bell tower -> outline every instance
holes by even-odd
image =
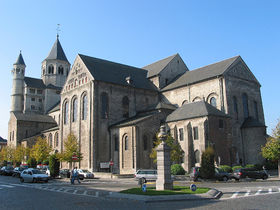
[[[48,86],[49,84],[53,85],[57,87],[63,87],[67,77],[70,70],[70,64],[64,52],[59,40],[59,36],[57,33],[57,38],[49,54],[45,60],[43,60],[42,64],[42,68],[41,77],[45,85]]]
[[[21,51],[17,59],[17,60],[13,65],[12,76],[13,74],[13,81],[11,99],[11,112],[22,112],[23,110],[23,98],[24,84],[25,70],[26,66],[22,56]]]

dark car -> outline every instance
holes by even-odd
[[[232,176],[228,173],[218,168],[215,168],[215,172],[214,179],[221,181],[226,181],[230,179],[231,177]],[[190,174],[190,176],[191,180],[196,181],[200,178],[201,178],[200,169],[200,167],[194,167],[190,170],[192,170]]]
[[[70,178],[71,176],[71,171],[68,169],[61,169],[59,172],[59,177],[62,178]],[[78,175],[80,180],[84,180],[84,175],[82,174],[80,174]]]
[[[26,169],[21,167],[17,167],[15,168],[14,169],[12,175],[14,177],[15,177],[19,178],[22,171]]]
[[[232,173],[232,178],[233,178],[238,181],[241,179],[247,178],[258,179],[262,179],[264,180],[268,178],[268,175],[266,171],[259,171],[253,168],[240,168],[242,169],[238,169],[234,170],[233,175]]]
[[[5,166],[3,167],[2,167],[0,171],[0,175],[6,175],[11,176],[13,173],[14,168],[11,166]]]

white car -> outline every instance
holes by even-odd
[[[93,179],[94,178],[94,174],[89,171],[85,169],[78,169],[77,168],[79,175],[84,175],[82,176],[86,179]]]
[[[146,180],[156,180],[157,178],[157,170],[149,169],[140,169],[134,174],[134,178],[138,179],[142,178]]]
[[[48,182],[48,175],[44,173],[37,169],[30,168],[28,169],[24,169],[26,170],[22,171],[20,179],[21,182],[40,182],[38,181]]]

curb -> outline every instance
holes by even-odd
[[[111,198],[117,198],[134,200],[138,201],[142,201],[146,203],[164,201],[177,201],[196,200],[203,200],[214,199],[218,199],[222,196],[222,192],[215,189],[210,189],[207,193],[201,194],[193,194],[173,195],[167,195],[153,196],[137,195],[120,193],[116,192],[112,192],[111,194],[106,197]]]

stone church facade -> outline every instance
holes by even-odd
[[[265,143],[266,129],[259,83],[240,56],[235,57],[197,69],[190,71],[178,53],[174,55],[141,68],[134,67],[88,56],[78,54],[71,68],[60,43],[58,36],[47,58],[42,62],[41,79],[26,77],[25,72],[26,67],[21,52],[12,71],[13,79],[12,100],[9,124],[8,144],[15,146],[22,144],[26,146],[32,146],[38,136],[45,136],[54,151],[63,151],[63,142],[70,133],[74,134],[78,140],[83,158],[79,163],[79,167],[95,171],[104,171],[102,164],[113,160],[113,173],[130,174],[141,168],[155,168],[153,162],[149,157],[153,147],[153,142],[161,124],[166,124],[170,133],[181,146],[184,152],[182,165],[188,172],[192,166],[200,164],[200,156],[208,145],[215,147],[216,163],[232,165],[237,164],[259,163],[263,161],[260,155],[260,146]],[[62,167],[69,167],[64,162]]]

